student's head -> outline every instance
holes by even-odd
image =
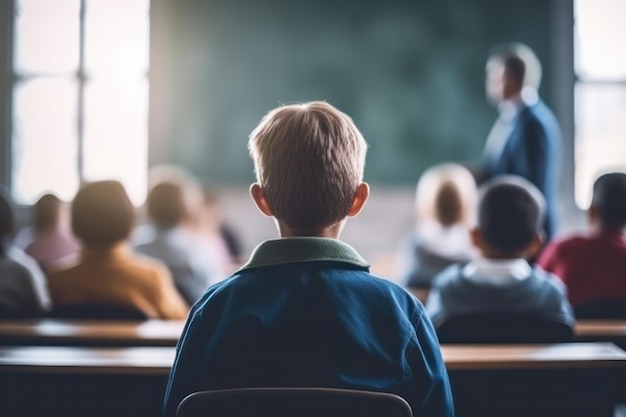
[[[269,112],[251,134],[248,146],[254,163],[257,182],[251,188],[252,197],[261,211],[276,218],[282,231],[288,229],[296,234],[316,234],[321,230],[340,223],[348,216],[356,215],[366,200],[369,192],[368,185],[362,182],[363,177],[367,144],[350,117],[326,102],[310,102],[279,107]]]
[[[146,213],[151,222],[159,228],[167,229],[183,224],[188,225],[195,220],[203,203],[202,189],[194,177],[181,167],[172,165],[159,165],[151,168],[148,177],[149,189],[145,207]]]
[[[620,230],[626,228],[626,173],[620,172],[614,172],[601,175],[595,182],[593,188],[593,197],[589,212],[590,218],[598,223],[602,229],[607,229]]]
[[[150,191],[147,197],[147,214],[153,224],[159,228],[168,229],[177,226],[183,222],[188,215],[188,207],[185,196],[185,188],[182,184],[174,182],[162,182],[155,185]]]
[[[11,201],[4,189],[0,188],[0,246],[2,246],[2,241],[6,239],[11,236],[14,231],[15,227],[15,219],[12,202]]]
[[[56,228],[59,224],[61,219],[63,208],[63,201],[53,194],[46,194],[41,197],[38,200],[32,207],[32,224],[36,233],[43,233]]]
[[[539,87],[541,79],[541,64],[534,52],[526,45],[518,43],[498,45],[490,54],[486,67],[486,84],[488,97],[493,101],[498,102],[512,98],[520,94],[523,88],[527,87],[537,90]]]
[[[475,181],[470,171],[461,165],[453,163],[445,163],[431,167],[422,174],[419,180],[416,191],[416,213],[418,222],[433,220],[445,226],[462,223],[467,224],[470,220],[476,197],[476,186]]]
[[[484,184],[479,190],[478,217],[477,226],[472,235],[473,241],[485,257],[492,258],[524,258],[532,257],[542,246],[542,226],[545,209],[545,201],[539,190],[528,181],[520,177],[507,175],[498,177]]]
[[[71,205],[72,228],[75,236],[79,238],[85,247],[100,249],[107,249],[128,239],[135,221],[135,210],[122,184],[116,181],[99,181],[84,185],[77,193]]]

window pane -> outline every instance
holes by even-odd
[[[79,20],[80,0],[19,0],[17,3],[15,63],[14,68],[17,73],[32,72],[65,73],[77,70],[79,58]]]
[[[576,29],[576,72],[583,77],[621,79],[626,78],[626,56],[623,52],[623,41],[626,37],[626,0],[576,0],[575,7]]]
[[[53,191],[62,199],[71,200],[78,186],[76,165],[77,157],[76,108],[77,104],[77,93],[75,84],[68,80],[53,78],[43,78],[17,85],[14,91],[14,127],[12,141],[13,145],[12,186],[14,198],[17,202],[27,204],[33,203],[45,191]]]
[[[610,170],[621,170],[626,171],[626,87],[618,85],[599,85],[579,84],[576,88],[576,198],[578,205],[582,208],[587,208],[591,200],[592,184],[599,175]]]
[[[148,123],[148,82],[144,77],[127,82],[115,82],[97,81],[89,84],[86,92],[84,161],[85,165],[85,176],[87,180],[116,179],[123,182],[131,198],[136,205],[142,204],[146,194],[147,181]]]
[[[121,77],[145,75],[148,69],[149,37],[149,0],[89,0],[86,17],[86,66],[89,73],[95,75],[107,74]]]

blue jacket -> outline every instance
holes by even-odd
[[[178,345],[176,358],[169,378],[164,405],[164,416],[174,417],[177,405],[184,397],[195,391],[245,387],[282,386],[314,386],[361,389],[396,393],[406,399],[413,408],[415,416],[454,416],[453,405],[448,378],[434,329],[421,303],[399,286],[371,275],[365,262],[350,246],[333,239],[301,237],[266,241],[256,248],[248,263],[227,280],[211,287],[193,307]]]
[[[552,112],[541,100],[532,105],[526,105],[519,110],[513,121],[513,127],[500,154],[486,160],[483,169],[485,180],[504,173],[518,175],[530,181],[543,193],[547,204],[547,209],[544,227],[548,239],[554,235],[556,224],[557,185],[559,170],[559,155],[561,144],[561,135],[557,120]]]
[[[490,312],[528,312],[553,314],[572,324],[574,320],[572,309],[568,301],[564,284],[555,276],[536,266],[532,268],[529,276],[524,279],[497,285],[472,281],[464,276],[464,265],[455,265],[446,269],[436,277],[428,297],[426,306],[431,319],[437,323],[442,321],[445,317],[466,314]]]

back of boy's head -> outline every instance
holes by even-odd
[[[537,188],[532,183],[520,177],[507,175],[498,177],[484,184],[480,190],[478,209],[478,227],[486,244],[492,248],[505,253],[517,252],[527,248],[541,231],[545,209],[545,199]]]
[[[32,219],[33,227],[38,233],[42,233],[52,229],[58,224],[63,202],[56,196],[48,193],[39,198],[37,202],[33,205],[32,212]]]
[[[416,207],[419,220],[433,219],[445,226],[467,222],[476,197],[476,185],[471,172],[461,165],[452,163],[445,163],[433,166],[423,173],[418,183],[416,191]]]
[[[162,182],[155,185],[150,191],[147,197],[147,212],[150,219],[157,227],[166,229],[174,227],[180,224],[188,213],[185,198],[185,192],[184,188],[181,184],[173,182]]]
[[[108,248],[128,239],[134,224],[135,210],[122,184],[116,181],[99,181],[84,185],[77,193],[72,203],[71,210],[73,232],[87,247],[100,248]]]
[[[295,230],[309,230],[330,225],[345,218],[352,205],[355,194],[363,178],[367,144],[350,117],[326,102],[310,102],[279,107],[269,112],[251,134],[248,146],[254,163],[257,180],[274,215],[278,220]]]
[[[596,207],[601,221],[605,226],[620,229],[626,227],[626,173],[620,172],[615,172],[602,175],[595,182],[593,188],[593,193],[592,206]]]

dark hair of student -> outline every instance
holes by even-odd
[[[32,212],[32,221],[34,230],[38,233],[43,233],[55,227],[57,223],[61,206],[63,203],[58,197],[52,194],[45,194],[33,205]]]
[[[11,235],[15,227],[15,219],[12,204],[6,193],[3,189],[0,189],[0,256],[4,256],[6,255]]]
[[[150,191],[147,198],[147,214],[155,226],[166,229],[171,228],[180,224],[186,214],[185,199],[183,186],[170,182],[161,182],[153,187]]]
[[[595,182],[593,188],[593,195],[592,206],[597,207],[598,213],[602,224],[607,227],[620,229],[626,226],[626,173],[618,172],[603,174]]]
[[[518,83],[523,84],[526,74],[526,65],[524,61],[520,57],[512,55],[505,55],[502,60],[506,73],[518,82]]]
[[[515,252],[525,249],[531,244],[540,230],[543,220],[545,203],[539,191],[529,182],[521,178],[510,176],[502,176],[483,185],[478,208],[478,226],[486,243],[493,248],[503,252]]]
[[[99,248],[108,248],[127,239],[131,232],[135,218],[135,210],[122,184],[116,181],[100,181],[84,185],[77,193],[71,205],[72,225],[73,232],[83,243],[86,247]]]

